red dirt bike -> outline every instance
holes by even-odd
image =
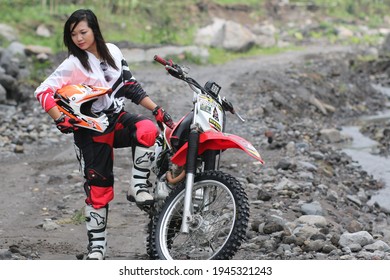
[[[222,153],[228,149],[234,148],[242,150],[262,164],[265,164],[260,155],[250,142],[240,137],[225,132],[226,112],[235,114],[242,119],[235,111],[232,104],[219,95],[221,87],[214,82],[208,81],[203,87],[188,75],[186,68],[155,55],[154,60],[164,66],[170,75],[187,83],[193,91],[193,109],[188,113],[171,129],[160,123],[161,133],[156,142],[156,148],[155,161],[152,170],[156,177],[154,189],[155,203],[151,216],[147,241],[147,250],[151,259],[231,259],[237,251],[245,238],[249,217],[249,203],[244,188],[237,179],[219,169],[220,158]]]

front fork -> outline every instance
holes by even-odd
[[[181,228],[181,232],[185,233],[189,233],[189,228],[192,221],[192,193],[197,164],[198,147],[199,139],[199,132],[195,125],[191,130],[189,135],[188,144],[187,156],[186,169],[185,194],[184,201],[183,216]]]

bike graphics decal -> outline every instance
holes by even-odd
[[[240,137],[235,136],[237,135],[226,133],[223,134],[227,136],[227,137],[234,138],[235,142],[236,142],[246,149],[248,152],[257,157],[260,157],[260,155],[258,152],[251,143]]]
[[[200,96],[199,102],[200,106],[199,105],[200,110],[205,112],[209,114],[211,114],[212,106],[212,105],[209,101],[211,100],[205,96]]]
[[[219,116],[218,112],[216,108],[214,108],[213,114],[213,118],[218,121],[219,121]]]
[[[210,125],[216,129],[217,131],[221,131],[221,126],[218,122],[211,118],[209,120]]]
[[[211,113],[211,106],[207,105],[209,104],[202,103],[201,105],[200,103],[200,110],[205,112],[209,114]]]
[[[199,96],[199,98],[200,110],[201,110],[209,114],[211,114],[212,110],[212,108],[216,108],[221,111],[222,109],[222,107],[213,99],[207,96],[203,95],[201,96]]]

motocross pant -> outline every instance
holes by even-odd
[[[86,181],[84,187],[87,197],[85,201],[87,205],[90,205],[97,209],[105,207],[114,198],[113,183],[114,185],[113,167],[114,153],[112,149],[128,147],[132,147],[133,154],[136,146],[150,147],[154,145],[158,132],[157,128],[152,120],[144,116],[137,114],[133,114],[123,111],[120,113],[109,117],[110,124],[106,131],[102,133],[86,129],[79,129],[73,133],[76,146],[80,149],[80,153],[84,167],[84,174]]]

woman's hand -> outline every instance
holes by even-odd
[[[78,121],[69,117],[63,114],[59,117],[59,118],[55,120],[55,123],[57,127],[62,133],[67,134],[71,133],[79,129],[78,128],[78,127],[74,125],[80,121]]]
[[[156,121],[165,123],[168,127],[172,129],[174,126],[174,125],[173,121],[171,117],[162,107],[158,106],[156,106],[153,111],[153,115],[155,116]]]

